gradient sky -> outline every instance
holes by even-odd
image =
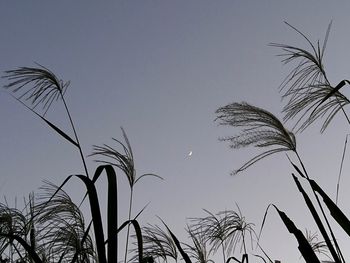
[[[254,149],[232,151],[227,144],[218,141],[218,137],[235,134],[235,129],[219,127],[214,122],[216,109],[234,101],[245,101],[268,110],[281,117],[281,109],[285,102],[281,100],[278,87],[290,68],[282,66],[278,57],[279,51],[267,45],[271,42],[285,43],[305,47],[305,41],[282,22],[287,21],[307,34],[313,42],[323,38],[329,22],[334,20],[325,57],[325,68],[332,84],[348,77],[350,56],[349,17],[350,3],[343,1],[281,1],[228,1],[196,0],[154,1],[112,1],[98,4],[94,1],[0,1],[0,72],[20,66],[34,66],[35,61],[49,68],[63,80],[70,80],[71,84],[66,94],[66,99],[76,124],[85,155],[91,154],[93,144],[112,143],[111,137],[122,139],[120,125],[126,130],[133,149],[138,174],[152,172],[164,177],[164,182],[149,177],[136,186],[134,214],[149,202],[151,202],[140,218],[141,223],[159,223],[156,214],[164,219],[181,240],[185,240],[184,230],[186,218],[203,216],[202,207],[213,212],[235,208],[238,203],[247,221],[255,223],[258,232],[266,207],[272,202],[288,214],[301,229],[317,230],[291,178],[292,170],[284,153],[273,156],[258,163],[245,172],[233,177],[228,174],[258,152]],[[18,103],[5,91],[0,92],[0,120],[1,126],[0,149],[0,196],[6,196],[9,204],[14,204],[16,196],[19,208],[23,197],[39,188],[45,178],[59,185],[67,175],[83,172],[78,152]],[[335,196],[337,179],[343,145],[348,129],[342,116],[338,116],[323,135],[319,135],[320,121],[306,132],[297,135],[297,146],[311,174],[330,195]],[[275,212],[271,210],[262,237],[261,244],[272,258],[288,262],[301,261],[296,242],[286,229]],[[50,110],[46,117],[72,135],[61,104],[57,102]],[[340,205],[350,215],[348,186],[350,182],[347,157],[340,192]],[[120,210],[125,219],[129,190],[125,177],[119,179],[120,191]],[[83,186],[77,181],[68,189],[78,201],[83,192]],[[346,256],[350,255],[348,239],[339,231],[338,238]],[[91,174],[97,167],[90,156],[87,162]],[[99,183],[103,193],[105,181]],[[7,82],[2,78],[0,84]]]

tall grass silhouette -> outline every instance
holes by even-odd
[[[13,97],[47,124],[57,133],[67,141],[78,148],[84,168],[84,174],[78,173],[67,177],[59,187],[49,183],[43,188],[44,196],[31,197],[29,202],[25,204],[29,212],[23,213],[15,208],[11,208],[5,204],[1,204],[2,208],[0,215],[0,235],[1,245],[0,250],[3,254],[7,248],[8,252],[8,259],[12,262],[19,260],[27,260],[31,262],[118,262],[118,233],[127,226],[129,232],[130,223],[134,228],[138,241],[138,256],[139,262],[143,262],[142,241],[141,229],[136,219],[131,218],[132,193],[131,196],[128,221],[118,226],[118,211],[117,176],[113,166],[116,165],[127,177],[132,187],[142,176],[136,179],[133,164],[132,150],[124,130],[122,130],[126,145],[121,144],[125,153],[121,153],[111,148],[106,152],[101,151],[108,148],[95,146],[95,154],[107,156],[110,151],[120,163],[105,163],[97,167],[92,179],[89,175],[82,149],[73,120],[64,97],[70,82],[64,82],[48,69],[38,64],[38,67],[23,67],[5,72],[4,78],[8,79],[9,83],[4,87],[13,92]],[[89,201],[90,210],[92,221],[87,225],[85,224],[83,215],[79,207],[72,202],[62,188],[73,178],[78,178],[85,186]],[[56,100],[62,101],[74,134],[74,139],[47,119],[45,115]],[[108,181],[107,216],[107,238],[104,237],[104,228],[98,195],[95,183],[102,175],[106,176]],[[41,242],[46,245],[38,246]]]
[[[71,82],[64,82],[60,79],[48,69],[38,64],[39,67],[23,67],[16,69],[6,71],[3,77],[11,81],[4,87],[13,92],[15,98],[45,122],[60,135],[72,144],[78,148],[85,172],[86,176],[89,176],[83,152],[73,120],[67,104],[65,100],[64,95],[70,83]],[[68,117],[71,126],[74,133],[75,139],[73,139],[47,119],[45,115],[54,102],[58,100],[62,101]],[[41,107],[41,112],[35,110]]]
[[[235,148],[250,146],[263,148],[263,152],[251,159],[234,173],[241,172],[258,161],[270,155],[287,150],[288,160],[294,169],[292,173],[293,179],[305,202],[324,240],[314,243],[315,237],[306,236],[298,229],[294,223],[284,212],[274,205],[268,207],[274,207],[290,233],[294,235],[299,245],[299,249],[306,262],[320,262],[315,252],[323,254],[329,252],[332,262],[346,262],[328,218],[325,213],[320,198],[322,198],[324,204],[329,210],[333,218],[345,232],[349,234],[350,222],[344,214],[315,181],[311,179],[297,150],[295,136],[292,132],[288,131],[274,115],[263,109],[244,103],[235,102],[220,108],[216,111],[218,124],[242,128],[241,134],[220,138],[220,140],[230,142],[230,147]],[[291,25],[285,23],[306,41],[310,49],[305,49],[285,44],[272,43],[270,45],[283,51],[280,55],[284,64],[294,63],[294,67],[281,84],[280,89],[283,99],[287,101],[282,111],[284,115],[284,120],[289,123],[292,119],[296,119],[292,129],[297,132],[302,132],[317,120],[323,118],[323,123],[321,127],[323,133],[338,112],[342,112],[350,124],[345,108],[349,101],[347,97],[340,92],[341,88],[350,83],[348,80],[341,80],[337,85],[333,86],[328,79],[324,65],[324,55],[331,27],[331,22],[327,29],[325,38],[322,44],[318,41],[315,45],[300,31]],[[298,178],[309,183],[316,202],[317,209]],[[294,164],[288,156],[288,152],[295,155],[299,163]],[[265,222],[268,208],[263,219],[262,229]]]
[[[133,210],[134,186],[142,179],[149,176],[162,179],[159,175],[150,173],[141,175],[136,174],[135,161],[131,145],[126,133],[122,127],[122,140],[112,138],[112,144],[94,145],[92,154],[98,164],[93,173],[89,173],[85,158],[76,127],[65,99],[69,83],[61,80],[50,70],[38,64],[37,67],[22,67],[4,72],[8,83],[5,87],[16,100],[44,122],[55,132],[79,151],[83,170],[69,176],[59,185],[46,181],[38,193],[32,193],[24,201],[24,208],[11,207],[5,202],[0,204],[0,262],[33,262],[37,263],[50,262],[87,262],[112,263],[121,261],[142,263],[161,262],[209,263],[220,254],[224,263],[234,262],[247,263],[254,257],[261,262],[273,262],[259,242],[270,208],[275,210],[287,229],[296,239],[300,253],[307,263],[321,262],[320,255],[334,262],[341,263],[345,262],[342,250],[331,226],[331,219],[350,236],[350,221],[338,206],[310,175],[297,149],[296,133],[304,131],[319,119],[323,119],[321,132],[325,131],[337,113],[342,112],[350,125],[345,107],[350,101],[340,90],[350,82],[342,79],[335,85],[331,84],[327,77],[324,62],[325,51],[330,32],[331,24],[327,28],[323,42],[312,43],[304,33],[287,23],[289,27],[306,41],[307,49],[284,44],[272,43],[271,46],[281,50],[282,63],[295,65],[281,85],[280,90],[286,104],[283,109],[285,124],[267,110],[242,102],[233,102],[217,109],[215,121],[219,124],[239,130],[236,134],[219,138],[220,141],[227,142],[231,148],[254,147],[261,151],[232,173],[238,176],[257,162],[280,153],[285,153],[292,169],[291,173],[293,180],[318,228],[320,235],[309,232],[303,233],[283,210],[273,204],[269,205],[264,216],[259,235],[256,234],[254,224],[246,220],[237,205],[237,211],[229,209],[217,212],[204,211],[205,216],[189,218],[185,231],[189,237],[186,241],[180,240],[160,217],[160,225],[139,224],[138,217],[142,210],[135,216]],[[46,114],[56,101],[63,103],[74,137],[70,136],[47,118]],[[120,177],[126,179],[130,188],[129,200],[126,221],[119,223],[118,184]],[[75,204],[65,190],[65,186],[75,179],[79,180],[84,188],[81,203]],[[107,177],[107,212],[101,211],[100,194],[95,183],[103,176]],[[118,255],[119,240],[122,231],[126,232],[124,256]],[[80,205],[88,199],[89,215],[83,214]],[[291,129],[285,128],[293,119],[296,119]],[[304,183],[310,186],[310,193],[305,190]],[[346,147],[346,141],[342,159],[343,164]],[[329,210],[330,216],[326,216],[325,209]],[[135,231],[130,234],[130,227]],[[106,213],[106,220],[102,217]]]
[[[128,215],[128,220],[131,220],[132,207],[133,201],[134,186],[139,180],[147,176],[151,176],[155,177],[159,179],[164,179],[156,174],[147,173],[137,177],[134,163],[134,159],[132,149],[130,143],[126,134],[123,128],[122,128],[123,137],[125,142],[124,144],[120,141],[114,138],[113,137],[113,141],[117,143],[123,150],[123,152],[119,152],[114,148],[106,144],[99,146],[95,145],[92,155],[97,155],[106,158],[104,159],[98,159],[97,162],[104,163],[110,165],[115,166],[121,170],[127,178],[130,188],[129,208]],[[128,245],[130,224],[127,228],[126,241],[126,245],[124,257],[124,261],[127,262]]]

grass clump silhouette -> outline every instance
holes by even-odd
[[[215,253],[220,249],[225,263],[230,257],[233,259],[233,255],[237,246],[242,245],[244,253],[243,256],[247,256],[246,239],[246,235],[249,235],[252,244],[252,239],[255,234],[252,223],[247,223],[242,215],[232,210],[221,211],[215,214],[212,213],[207,210],[203,210],[207,213],[206,217],[192,219],[192,224],[190,230],[190,234],[197,233],[198,236],[204,238],[204,244],[207,243],[212,249],[208,252]]]
[[[55,74],[39,64],[38,67],[22,67],[18,69],[6,71],[4,78],[10,82],[4,87],[12,92],[14,98],[43,121],[54,131],[69,143],[78,149],[83,164],[84,174],[78,173],[69,176],[59,185],[48,182],[40,189],[41,193],[30,195],[30,199],[24,203],[25,209],[19,210],[6,204],[1,204],[0,217],[0,244],[1,260],[32,262],[38,263],[47,262],[119,262],[118,248],[120,245],[118,237],[121,231],[127,229],[124,258],[123,262],[168,262],[168,260],[205,263],[213,261],[209,258],[214,255],[219,248],[223,248],[224,261],[237,260],[234,256],[234,248],[239,244],[244,247],[242,262],[247,261],[247,256],[245,236],[247,232],[252,232],[251,224],[245,224],[241,217],[233,211],[227,211],[201,218],[193,219],[187,227],[190,243],[182,243],[162,220],[163,227],[148,225],[141,227],[136,219],[140,213],[133,217],[132,209],[134,189],[135,184],[145,177],[150,176],[162,179],[159,175],[151,174],[145,174],[137,176],[132,148],[126,133],[122,127],[123,141],[113,138],[114,146],[107,144],[93,146],[93,150],[90,156],[94,156],[99,164],[91,177],[88,172],[85,159],[75,126],[64,97],[69,84],[59,79]],[[63,189],[74,178],[79,180],[86,186],[86,193],[80,204],[88,198],[91,220],[85,222],[86,218],[79,205],[75,204]],[[115,169],[125,175],[130,187],[128,219],[119,225],[117,175]],[[46,114],[56,101],[61,101],[66,111],[68,119],[74,134],[73,138],[47,118]],[[101,176],[107,176],[107,215],[102,215],[100,207],[99,194],[95,185]],[[130,225],[134,228],[133,240],[134,248],[128,249]],[[230,233],[225,233],[219,238],[214,230],[218,227]],[[103,225],[103,216],[107,217],[107,224]],[[218,220],[210,220],[210,216]]]
[[[45,122],[56,132],[79,150],[85,173],[68,176],[60,186],[55,187],[53,191],[48,191],[53,188],[43,188],[47,201],[36,203],[34,198],[25,206],[30,208],[30,213],[24,214],[3,204],[4,212],[0,214],[1,219],[0,224],[1,251],[9,250],[8,258],[12,261],[27,258],[35,262],[60,261],[69,262],[118,262],[118,232],[131,224],[134,228],[138,239],[138,254],[139,262],[143,262],[142,243],[142,237],[139,224],[136,219],[131,218],[131,200],[130,203],[129,220],[118,226],[117,177],[113,165],[106,162],[95,170],[94,176],[90,179],[81,145],[78,138],[74,123],[65,100],[64,95],[69,83],[65,83],[57,78],[51,71],[39,64],[37,68],[29,67],[22,67],[18,69],[6,71],[4,77],[11,82],[4,87],[13,92],[15,98],[22,104]],[[92,220],[89,225],[85,226],[79,206],[73,205],[64,193],[62,188],[74,177],[82,181],[86,188],[86,194],[83,200],[88,196]],[[45,115],[56,99],[62,101],[75,136],[74,139],[47,119]],[[95,183],[103,173],[107,177],[108,183],[107,240],[104,236],[104,227],[102,223],[102,217],[98,195]],[[119,158],[120,163],[116,165],[130,179],[134,172],[128,169],[133,169],[133,163],[131,147],[123,129],[126,146],[119,142],[126,154],[113,150],[113,154]],[[44,233],[46,247],[45,256],[36,245],[35,233]],[[18,217],[25,221],[25,224],[21,224],[20,231],[14,231],[11,220]],[[95,146],[95,154],[105,155],[100,151],[102,147]],[[90,241],[92,232],[94,237],[94,242]],[[69,216],[78,221],[68,220]],[[69,248],[69,244],[74,244],[73,248]],[[36,109],[41,105],[42,111]],[[30,240],[26,237],[30,233]],[[21,251],[16,247],[21,246]],[[77,228],[79,222],[81,228]],[[46,229],[38,231],[34,229]],[[27,226],[31,226],[30,231]],[[93,231],[89,230],[93,226]],[[86,245],[90,249],[85,249]],[[17,258],[13,257],[15,253]],[[132,183],[136,183],[136,179]]]
[[[283,98],[288,100],[287,104],[283,107],[284,120],[288,121],[297,117],[298,119],[294,126],[298,132],[304,130],[316,120],[327,115],[321,128],[321,133],[325,130],[338,111],[341,109],[346,116],[346,112],[342,108],[349,103],[348,98],[338,91],[349,81],[345,80],[340,81],[335,87],[331,85],[327,77],[323,61],[326,47],[331,27],[331,22],[328,27],[322,46],[319,41],[315,45],[299,30],[287,23],[285,23],[305,39],[311,50],[308,50],[284,44],[271,43],[271,46],[283,50],[281,55],[283,64],[295,63],[296,65],[287,76],[280,86]]]
[[[22,67],[18,69],[6,71],[4,78],[8,79],[9,83],[4,87],[12,92],[14,98],[43,121],[52,129],[69,143],[78,148],[84,168],[84,174],[79,173],[68,176],[59,186],[46,181],[39,194],[31,194],[29,200],[24,203],[25,209],[19,210],[2,203],[0,211],[0,243],[1,261],[42,263],[43,262],[119,262],[118,249],[119,245],[118,238],[122,230],[127,229],[124,259],[125,263],[130,261],[143,263],[150,262],[166,262],[170,259],[177,261],[182,260],[187,263],[196,262],[210,262],[209,255],[216,252],[216,244],[212,243],[210,230],[202,231],[196,226],[188,226],[187,230],[192,243],[182,243],[162,220],[164,230],[158,226],[147,225],[141,228],[137,220],[139,214],[132,216],[133,193],[135,184],[147,176],[151,176],[162,179],[159,175],[151,174],[144,174],[137,177],[131,145],[124,129],[121,130],[124,141],[113,138],[114,146],[106,144],[93,146],[93,151],[89,156],[94,156],[99,164],[91,177],[89,175],[82,149],[74,123],[64,96],[70,82],[63,82],[52,72],[39,64],[38,67]],[[115,168],[125,175],[130,187],[129,208],[127,214],[129,219],[119,225],[117,176]],[[47,118],[46,114],[56,101],[63,102],[70,124],[74,132],[74,139]],[[63,189],[74,178],[80,180],[85,187],[86,193],[79,205],[75,204]],[[103,224],[103,215],[101,211],[98,190],[95,184],[101,176],[106,176],[108,185],[107,202],[106,225]],[[91,220],[86,222],[86,216],[80,209],[80,205],[85,201],[87,196],[89,204]],[[129,229],[131,225],[134,229],[133,242],[137,247],[128,250]],[[228,257],[234,255],[227,250]],[[222,220],[230,216],[225,214]],[[222,242],[227,242],[225,237]]]
[[[290,233],[294,235],[298,243],[298,247],[306,262],[321,262],[316,255],[317,253],[329,256],[332,262],[345,262],[344,256],[332,229],[329,220],[324,211],[320,198],[322,198],[325,205],[333,218],[346,233],[350,235],[350,222],[341,210],[315,181],[311,179],[300,156],[297,151],[295,137],[292,132],[289,132],[275,116],[267,111],[245,103],[232,103],[216,110],[218,124],[242,128],[242,132],[237,135],[220,138],[221,141],[228,141],[233,149],[249,146],[254,146],[265,150],[250,160],[237,170],[234,174],[241,172],[258,161],[276,152],[289,151],[296,155],[299,164],[294,164],[287,155],[289,161],[295,170],[292,174],[294,181],[304,200],[322,236],[323,241],[315,242],[315,237],[307,233],[306,237],[302,233],[285,213],[274,205],[270,205],[265,214],[262,226],[263,229],[269,207],[274,207]],[[283,44],[272,43],[271,46],[282,50],[283,64],[294,63],[294,67],[279,87],[283,97],[287,102],[283,109],[284,120],[288,122],[295,118],[297,119],[292,130],[299,132],[303,131],[320,118],[325,117],[321,128],[321,134],[326,129],[337,113],[341,111],[350,125],[349,119],[344,108],[349,102],[348,98],[340,92],[341,88],[350,83],[348,80],[341,80],[338,85],[332,86],[327,77],[323,62],[325,50],[330,30],[331,24],[329,25],[322,45],[318,42],[314,44],[300,31],[286,22],[286,24],[305,39],[309,46],[310,50]],[[315,198],[317,209],[297,177],[308,183]]]
[[[171,259],[177,262],[179,258],[179,254],[177,250],[177,247],[169,232],[163,229],[157,225],[148,224],[142,228],[143,238],[143,251],[145,257],[151,257],[157,260],[161,261],[166,262]],[[131,260],[131,262],[137,262],[137,253]],[[138,251],[134,250],[130,252],[134,253]]]
[[[93,151],[92,155],[98,155],[106,158],[106,160],[96,160],[98,162],[110,165],[115,166],[121,170],[127,178],[130,188],[129,208],[128,215],[128,220],[131,220],[131,218],[133,199],[134,187],[137,182],[144,177],[148,176],[152,176],[160,179],[164,179],[158,175],[147,173],[149,174],[144,174],[138,177],[136,176],[136,172],[134,164],[134,159],[132,149],[129,141],[125,132],[123,128],[121,128],[125,142],[125,144],[114,138],[112,139],[123,148],[123,153],[120,152],[108,145],[99,146],[95,145]],[[129,225],[128,225],[126,237],[126,244],[124,260],[126,263],[127,259],[128,246],[129,234]]]
[[[163,227],[147,224],[142,227],[137,220],[139,214],[133,216],[132,207],[133,203],[134,185],[146,176],[161,177],[154,174],[145,174],[137,177],[132,149],[126,133],[122,128],[123,141],[113,138],[116,147],[106,144],[94,146],[91,155],[97,157],[98,167],[89,175],[85,159],[76,128],[64,97],[69,84],[59,79],[55,74],[39,64],[38,67],[23,67],[5,72],[5,78],[10,82],[4,87],[12,92],[14,98],[37,116],[64,139],[78,149],[81,159],[84,172],[70,175],[59,186],[47,181],[41,189],[41,194],[31,194],[25,202],[23,210],[12,208],[7,203],[0,203],[0,262],[97,262],[101,263],[118,262],[119,234],[126,229],[125,252],[123,258],[124,263],[131,262],[167,262],[204,263],[213,262],[212,257],[218,253],[222,255],[224,263],[232,261],[244,263],[254,256],[265,262],[273,262],[259,243],[259,235],[255,234],[254,225],[246,221],[240,211],[226,210],[215,213],[205,210],[205,216],[190,219],[186,229],[189,239],[187,243],[181,242],[166,224],[160,219]],[[221,141],[229,142],[231,148],[238,148],[253,146],[263,151],[249,160],[232,174],[240,173],[264,158],[284,151],[294,170],[292,174],[294,182],[302,195],[322,237],[320,241],[308,231],[305,236],[286,214],[272,203],[269,207],[274,207],[289,232],[295,236],[300,251],[306,262],[320,262],[318,255],[326,255],[334,262],[341,263],[345,262],[342,252],[322,205],[329,209],[332,219],[350,236],[350,221],[336,204],[310,176],[297,150],[295,136],[292,131],[301,132],[321,117],[326,117],[321,128],[321,133],[326,129],[336,114],[342,111],[350,125],[350,122],[344,108],[350,101],[339,91],[350,81],[342,80],[333,87],[327,77],[323,62],[326,45],[330,30],[329,25],[322,46],[318,41],[315,45],[300,31],[288,24],[295,31],[304,38],[309,46],[310,50],[283,44],[270,44],[282,50],[283,63],[297,63],[281,85],[282,97],[288,102],[283,109],[284,121],[297,120],[290,132],[281,121],[268,111],[244,102],[233,102],[216,110],[218,124],[242,129],[238,135],[221,137]],[[86,221],[86,216],[63,189],[74,178],[80,180],[85,187],[86,193],[82,202],[88,197],[91,221]],[[129,207],[127,213],[128,219],[119,225],[117,174],[115,168],[124,175],[130,185]],[[75,137],[70,136],[47,118],[46,114],[56,101],[62,101]],[[96,182],[105,175],[108,183],[106,222],[104,225]],[[308,182],[316,201],[312,201],[300,181]],[[134,230],[133,239],[134,248],[129,249],[129,230],[132,225]],[[292,162],[288,155],[295,155],[298,163]],[[264,217],[261,232],[267,217],[268,208]],[[263,256],[256,254],[255,246]]]

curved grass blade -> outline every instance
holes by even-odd
[[[89,156],[95,155],[99,155],[107,158],[107,160],[95,160],[98,162],[111,165],[119,168],[126,176],[129,183],[130,189],[129,209],[128,216],[129,221],[131,217],[133,198],[133,191],[135,183],[141,178],[145,177],[147,175],[156,177],[162,179],[162,178],[156,175],[152,174],[147,174],[143,175],[138,178],[136,176],[136,171],[134,162],[134,158],[131,146],[126,134],[123,128],[121,128],[123,135],[125,143],[113,138],[114,141],[121,147],[122,147],[122,151],[118,151],[118,150],[106,144],[102,146],[94,145],[94,152]],[[126,237],[126,241],[124,261],[127,262],[127,258],[129,239],[129,225]]]
[[[229,257],[226,261],[226,263],[228,263],[232,260],[233,260],[239,263],[243,263],[243,260],[242,262],[237,259],[236,257],[233,256]]]
[[[248,263],[248,256],[247,254],[243,254],[242,256],[242,260],[240,261],[235,257],[233,256],[229,257],[226,261],[226,263],[228,263],[232,260],[237,261],[235,262],[242,263],[246,262]]]
[[[167,229],[173,240],[181,255],[186,263],[192,263],[192,262],[187,254],[183,249],[181,246],[180,242],[179,241],[175,235],[173,234],[169,228],[162,219],[159,218]]]
[[[341,261],[338,256],[335,249],[332,244],[323,224],[317,212],[310,199],[302,187],[296,176],[292,174],[294,180],[298,188],[298,189],[302,194],[304,198],[305,202],[313,217],[323,237],[334,260],[334,262],[338,262],[340,263]]]
[[[323,200],[330,212],[332,216],[343,229],[350,237],[350,222],[349,220],[341,210],[331,199],[322,189],[314,180],[309,180],[311,186],[316,192],[320,194],[323,199]]]
[[[94,227],[94,231],[97,251],[98,257],[98,261],[101,263],[107,263],[104,242],[104,238],[102,221],[100,209],[97,192],[94,184],[92,180],[83,175],[74,175],[83,181],[87,189],[88,193],[91,213]]]
[[[119,232],[127,226],[131,224],[134,226],[135,233],[137,238],[138,249],[139,255],[139,262],[144,262],[143,255],[143,240],[142,235],[141,228],[137,220],[135,219],[130,219],[132,220],[127,220],[116,230],[115,235],[118,235]],[[108,238],[105,243],[109,244],[109,242]]]
[[[142,235],[140,226],[137,221],[138,220],[130,220],[134,227],[135,232],[136,234],[138,247],[139,255],[139,262],[143,262],[143,246]]]
[[[103,227],[100,209],[97,192],[93,181],[87,177],[83,175],[69,175],[57,189],[50,199],[46,203],[48,204],[52,199],[63,187],[72,177],[76,177],[83,181],[87,189],[87,193],[89,198],[90,208],[94,229],[95,238],[98,260],[101,263],[107,263],[104,242],[105,244],[104,238]],[[32,218],[32,220],[42,212],[38,211]]]
[[[114,235],[114,227],[118,225],[118,205],[117,184],[117,180],[115,171],[111,165],[108,165],[103,167],[105,168],[108,180],[108,201],[107,222],[108,222],[107,226],[108,240],[109,240],[108,245],[108,262],[118,262],[118,235]]]
[[[105,169],[108,182],[108,196],[107,203],[108,201],[107,207],[108,205],[107,212],[107,235],[109,240],[108,245],[107,251],[108,262],[117,262],[118,258],[118,236],[114,234],[114,229],[118,224],[118,205],[117,184],[117,180],[115,171],[112,165],[101,165],[97,167],[91,182],[95,183]],[[87,192],[83,199],[84,200],[86,198]]]
[[[155,174],[149,173],[145,174],[144,174],[140,176],[135,180],[134,184],[135,184],[142,178],[143,178],[147,176],[152,176],[157,178],[161,180],[163,180],[165,179],[160,176]]]
[[[265,263],[267,263],[267,262],[262,256],[255,254],[252,255],[259,258]],[[271,260],[270,262],[272,262]]]

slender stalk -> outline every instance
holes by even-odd
[[[348,135],[346,135],[346,139],[343,153],[341,164],[338,180],[337,184],[336,199],[336,205],[338,202],[339,186],[341,173],[342,171],[343,162],[345,154],[347,142],[347,139]],[[341,109],[346,119],[348,124],[350,125],[350,120],[348,116],[343,107],[341,107]],[[337,98],[338,103],[340,104],[339,100]],[[348,83],[349,85],[349,82]]]
[[[223,256],[224,262],[225,263],[226,263],[225,249],[224,245],[224,241],[222,239],[221,243]]]
[[[346,137],[343,150],[341,162],[340,167],[337,183],[336,192],[336,204],[338,204],[338,200],[340,184],[340,180],[343,168],[343,164],[345,156],[347,146],[348,136],[350,134],[347,134]]]
[[[340,255],[342,261],[345,262],[345,260],[340,249],[335,237],[335,236],[327,218],[318,196],[314,190],[313,188],[312,191],[315,197],[322,214],[325,221],[332,237],[334,243],[336,247],[338,254],[339,255]],[[297,152],[296,150],[295,152],[297,157],[301,165],[307,179],[310,180],[310,179],[301,158]]]
[[[79,140],[75,127],[74,123],[67,105],[62,93],[61,94],[62,100],[66,111],[70,122],[71,126],[72,127],[75,138],[78,145],[79,152],[82,160],[85,172],[87,177],[89,178],[89,175],[87,167],[85,160]]]
[[[243,231],[242,232],[242,239],[243,243],[244,253],[247,254],[247,252],[245,242],[245,237]]]
[[[15,244],[14,247],[18,256],[19,256],[22,261],[23,259],[23,262],[25,262],[23,257],[21,253],[17,247],[16,246]],[[32,258],[29,258],[29,261],[30,263],[33,262]]]
[[[72,128],[79,151],[80,155],[82,161],[86,176],[89,178],[89,175],[86,163],[82,149],[78,136],[76,131],[75,126],[66,102],[63,96],[62,92],[59,94],[61,94],[62,100],[66,111]],[[78,207],[80,208],[84,201],[86,196],[86,193],[83,198]]]
[[[127,228],[126,243],[124,259],[124,263],[127,263],[128,245],[129,239],[130,226],[130,223],[129,223]],[[133,199],[133,186],[131,186],[130,191],[129,209],[128,215],[128,219],[130,222],[131,218],[131,215]]]

